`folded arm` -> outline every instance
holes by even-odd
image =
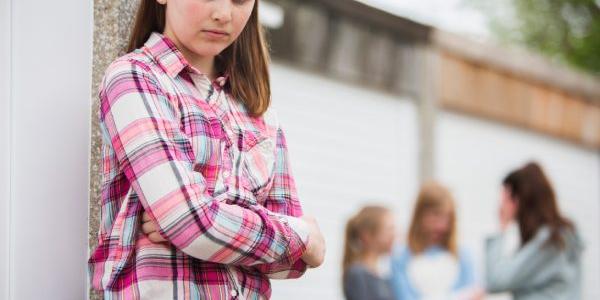
[[[120,166],[149,216],[158,224],[160,234],[174,246],[190,256],[207,261],[246,266],[284,261],[298,261],[305,249],[308,236],[307,224],[301,219],[272,212],[260,207],[243,207],[226,203],[243,197],[254,197],[251,192],[242,190],[228,191],[226,199],[215,199],[208,193],[206,181],[202,174],[193,170],[193,159],[190,154],[191,144],[189,139],[180,129],[178,104],[164,94],[149,69],[142,62],[121,60],[111,64],[104,79],[100,95],[100,119]]]

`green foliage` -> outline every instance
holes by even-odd
[[[465,0],[471,5],[479,8],[491,17],[491,30],[504,41],[518,42],[558,60],[563,61],[581,69],[600,76],[600,0],[517,0],[497,1]]]

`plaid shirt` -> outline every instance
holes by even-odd
[[[223,89],[227,77],[212,81],[187,62],[170,39],[154,31],[144,46],[117,59],[108,67],[100,87],[100,126],[103,138],[102,183],[101,193],[102,205],[98,247],[92,251],[88,264],[92,287],[104,291],[105,299],[269,299],[271,292],[269,278],[297,278],[305,272],[307,266],[300,258],[305,249],[308,236],[307,224],[298,218],[302,213],[290,167],[285,137],[272,109],[257,119],[250,117],[242,104]],[[159,233],[169,242],[153,244],[141,230],[141,215],[145,210],[159,226]]]

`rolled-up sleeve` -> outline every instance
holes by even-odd
[[[188,136],[181,132],[178,105],[163,92],[152,73],[143,62],[130,59],[114,61],[108,69],[100,90],[100,124],[106,134],[107,142],[116,154],[120,168],[137,194],[146,212],[159,226],[159,233],[182,252],[199,259],[218,263],[242,265],[246,266],[284,261],[297,261],[305,250],[308,233],[307,223],[298,218],[269,211],[263,207],[243,207],[215,199],[208,193],[206,180],[201,173],[193,170],[193,159],[190,154],[191,141]],[[228,197],[252,197],[252,192],[237,193]]]

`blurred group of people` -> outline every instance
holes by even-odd
[[[419,192],[404,243],[397,245],[395,224],[392,210],[383,206],[365,206],[347,222],[343,260],[343,291],[347,300],[473,300],[482,299],[489,293],[511,293],[515,300],[535,300],[542,299],[575,300],[580,299],[582,243],[574,224],[560,213],[554,191],[542,168],[536,163],[530,163],[508,174],[503,181],[498,215],[500,227],[498,233],[485,239],[484,281],[475,276],[475,263],[468,251],[458,243],[455,204],[452,194],[442,184],[434,182],[424,183]],[[512,223],[520,237],[517,247],[510,247],[508,232]]]

